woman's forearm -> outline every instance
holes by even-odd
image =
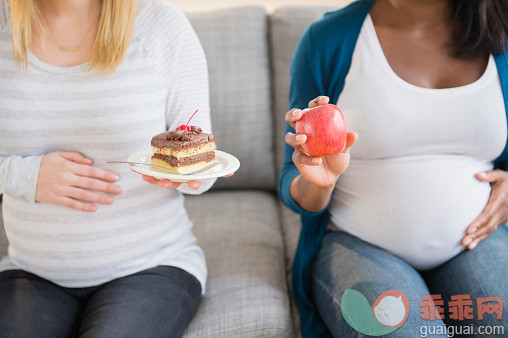
[[[314,184],[305,179],[302,175],[298,175],[292,182],[290,188],[290,193],[292,197],[298,205],[305,210],[312,213],[321,211],[326,208],[329,203],[334,187],[335,186],[325,187],[321,187]]]

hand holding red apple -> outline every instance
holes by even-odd
[[[347,138],[347,127],[345,119],[342,113],[338,107],[332,104],[324,104],[304,111],[301,117],[295,124],[296,134],[305,134],[307,138],[306,142],[302,144],[302,149],[309,155],[315,157],[338,154],[345,150]]]
[[[288,133],[285,138],[286,143],[295,148],[293,155],[293,161],[304,178],[311,183],[324,188],[329,188],[335,185],[339,177],[347,168],[349,164],[349,151],[358,138],[356,133],[347,131],[346,123],[339,109],[329,104],[329,97],[321,96],[309,103],[309,108],[320,107],[315,110],[305,110],[293,109],[287,113],[285,119],[291,126],[295,128],[297,133]]]

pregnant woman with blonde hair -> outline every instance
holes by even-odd
[[[508,98],[508,0],[360,0],[341,10],[329,14],[309,27],[301,39],[292,66],[291,106],[302,109],[331,102],[341,107],[351,131],[348,135],[348,148],[344,153],[313,158],[302,149],[307,137],[304,133],[296,136],[294,126],[303,114],[298,108],[286,115],[288,127],[285,163],[281,173],[280,194],[286,204],[302,215],[303,227],[293,269],[293,286],[305,337],[330,336],[357,337],[363,320],[354,321],[346,315],[362,315],[343,308],[343,296],[347,290],[354,290],[364,295],[367,315],[378,296],[391,289],[404,293],[409,301],[408,320],[388,337],[418,337],[427,326],[444,337],[446,330],[474,328],[476,334],[482,337],[481,327],[507,326],[506,314],[481,316],[477,299],[496,296],[508,303],[508,229],[503,225],[508,217],[507,128]],[[419,307],[423,297],[437,294],[443,303],[442,314],[435,317],[432,301],[429,316]],[[383,335],[392,331],[383,325],[389,320],[372,321]],[[391,310],[381,307],[381,315],[389,316]],[[465,317],[461,317],[462,305],[467,305]]]
[[[168,181],[157,182],[146,176],[146,181],[171,189],[162,189],[143,181],[127,167],[107,168],[107,160],[125,160],[131,153],[148,148],[153,136],[183,124],[197,108],[200,112],[192,121],[206,132],[211,132],[207,68],[204,53],[196,35],[185,16],[171,5],[160,0],[135,0],[0,0],[0,192],[3,196],[3,218],[9,245],[8,256],[0,262],[0,337],[174,337],[182,335],[197,308],[205,289],[206,267],[204,255],[191,231],[192,225],[184,208],[182,192],[202,193],[211,186],[212,181],[200,187],[197,181],[181,187]]]

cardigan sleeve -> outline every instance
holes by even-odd
[[[508,116],[508,45],[505,53],[494,56],[496,63],[497,68],[501,82],[503,93],[507,118]],[[504,149],[502,153],[494,163],[496,169],[508,170],[508,144],[506,144]]]
[[[307,108],[309,102],[322,94],[323,92],[319,79],[315,71],[317,65],[311,60],[310,53],[312,51],[310,38],[312,25],[304,33],[299,43],[292,63],[290,75],[291,75],[290,98],[290,107],[302,109]],[[284,160],[279,179],[279,193],[282,200],[287,206],[297,213],[308,216],[321,214],[326,208],[322,212],[313,213],[307,212],[295,202],[290,193],[290,187],[292,182],[300,173],[292,160],[293,147],[285,143]],[[286,126],[286,132],[296,132],[288,123]]]

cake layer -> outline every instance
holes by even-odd
[[[214,162],[213,160],[209,161],[203,161],[188,165],[176,167],[172,166],[163,160],[161,159],[152,157],[151,162],[152,165],[155,165],[167,168],[177,172],[180,174],[189,174],[204,168]]]
[[[172,166],[175,167],[190,165],[203,161],[208,162],[215,160],[215,152],[211,151],[213,152],[208,152],[191,156],[178,159],[174,157],[157,153],[152,156],[152,159],[159,159],[166,162]]]
[[[161,148],[152,146],[152,151],[156,154],[160,154],[175,157],[173,158],[180,159],[186,157],[197,155],[202,153],[213,152],[215,149],[215,142],[211,142],[207,143],[198,145],[194,147],[179,150],[175,149],[167,148]]]
[[[215,141],[215,137],[210,134],[202,133],[201,129],[195,126],[191,126],[191,131],[183,130],[173,130],[162,133],[152,138],[151,143],[152,146],[158,148],[167,148],[175,150],[180,150],[195,147],[198,145],[209,143]]]

